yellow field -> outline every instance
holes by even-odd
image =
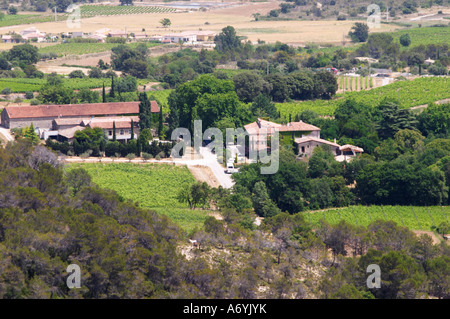
[[[264,40],[270,42],[280,41],[285,43],[302,44],[310,42],[339,44],[356,21],[254,21],[252,14],[257,13],[265,14],[272,9],[278,8],[281,2],[275,1],[270,2],[237,4],[231,7],[219,9],[214,9],[204,12],[197,11],[180,13],[158,13],[115,16],[100,16],[92,18],[81,19],[81,29],[70,28],[64,21],[40,23],[35,25],[39,30],[49,33],[70,32],[75,31],[92,32],[104,28],[108,28],[112,30],[125,30],[129,32],[142,32],[143,27],[149,35],[161,35],[166,33],[200,29],[218,31],[229,25],[234,26],[239,35],[247,36],[250,41]],[[381,29],[370,30],[374,32],[393,31],[399,27],[382,24]],[[169,18],[172,23],[171,27],[166,29],[162,28],[159,21],[164,18]],[[31,25],[23,25],[12,28],[17,32],[29,27]],[[0,27],[0,33],[6,33]],[[206,21],[210,24],[205,25]]]

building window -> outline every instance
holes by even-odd
[[[108,132],[109,137],[110,136],[112,135],[112,131],[110,129]]]
[[[124,135],[124,130],[122,128],[120,131],[120,135]]]

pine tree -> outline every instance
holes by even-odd
[[[113,98],[115,97],[114,86],[114,77],[111,77],[111,88],[109,94],[110,97]]]
[[[102,102],[105,103],[106,103],[106,95],[104,82],[103,81],[102,94]]]
[[[113,121],[113,136],[112,141],[115,142],[116,140],[116,128],[115,121]]]
[[[31,141],[34,145],[38,143],[39,142],[39,138],[35,131],[35,129],[33,123],[31,123],[31,125],[24,130],[24,132],[23,136]]]

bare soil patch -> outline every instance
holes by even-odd
[[[431,237],[433,242],[433,244],[437,245],[440,244],[441,241],[435,233],[430,231],[424,231],[414,230],[413,232],[418,236],[425,234]]]
[[[201,166],[188,166],[188,167],[192,174],[196,179],[197,180],[201,182],[206,182],[209,186],[213,187],[217,187],[221,185],[209,167]]]

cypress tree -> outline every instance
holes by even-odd
[[[159,117],[158,126],[158,132],[159,138],[161,141],[162,137],[163,125],[163,121],[162,104],[160,107]]]
[[[129,139],[133,140],[134,138],[134,122],[132,118],[131,121],[131,138]]]
[[[139,96],[140,103],[139,104],[139,127],[140,131],[147,128],[151,130],[152,122],[151,105],[146,93],[142,92]]]
[[[116,128],[115,121],[113,121],[113,137],[112,139],[115,143],[116,139]]]
[[[109,95],[112,99],[113,98],[115,97],[114,86],[114,78],[112,75],[111,80],[111,89],[109,93]]]
[[[106,95],[104,82],[103,81],[102,94],[102,102],[105,103],[106,103]]]

